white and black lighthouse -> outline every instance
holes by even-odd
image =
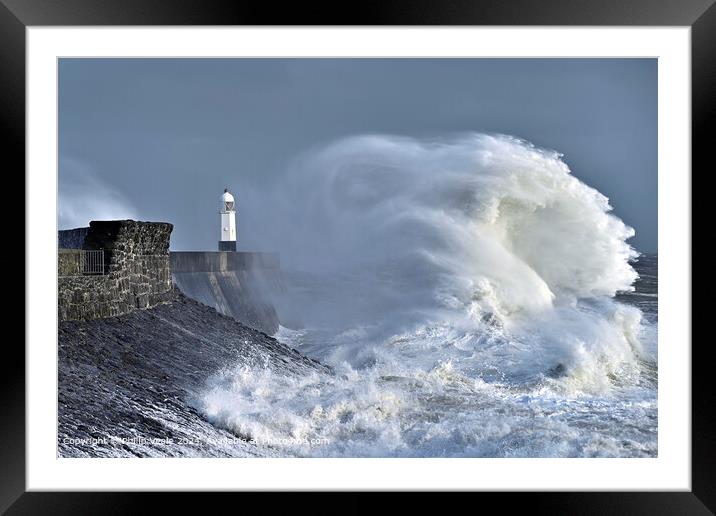
[[[218,251],[236,251],[236,229],[235,206],[235,201],[233,196],[226,188],[221,197],[221,206],[220,211],[221,227],[220,239],[218,245]]]

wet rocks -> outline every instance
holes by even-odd
[[[60,456],[246,456],[271,454],[271,450],[262,449],[245,442],[224,445],[208,444],[208,440],[226,441],[236,437],[224,430],[214,427],[193,408],[192,400],[204,389],[207,378],[222,368],[231,366],[266,367],[283,374],[302,375],[328,369],[259,331],[254,330],[178,293],[172,301],[146,310],[137,310],[119,317],[81,321],[64,321],[59,323],[59,429],[58,444]]]

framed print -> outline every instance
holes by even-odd
[[[713,510],[713,412],[705,345],[691,339],[691,171],[703,161],[713,110],[715,9],[710,2],[609,3],[457,2],[448,6],[394,2],[347,18],[322,9],[320,18],[248,4],[65,2],[61,5],[2,0],[3,124],[9,151],[25,171],[26,312],[25,375],[7,374],[3,447],[3,507],[10,514],[26,514],[50,503],[61,513],[110,504],[132,510],[137,499],[111,491],[528,491],[519,499],[544,512],[707,514]]]

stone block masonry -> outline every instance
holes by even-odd
[[[82,249],[86,236],[89,230],[89,227],[82,227],[68,230],[60,230],[58,233],[58,247],[61,249]]]
[[[122,315],[138,309],[148,308],[173,299],[175,295],[172,283],[169,253],[169,242],[173,224],[157,222],[141,222],[131,220],[91,221],[82,245],[83,250],[104,250],[105,275],[84,276],[75,264],[80,262],[71,251],[60,250],[58,262],[58,315],[60,320],[87,320]]]
[[[82,249],[59,249],[58,254],[58,277],[69,276],[76,276],[82,274]]]

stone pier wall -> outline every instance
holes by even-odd
[[[80,266],[74,267],[79,261],[79,251],[60,250],[58,262],[58,315],[60,320],[87,320],[122,315],[137,309],[148,308],[175,298],[171,276],[169,249],[170,235],[173,227],[170,223],[139,222],[131,220],[92,221],[82,244],[84,250],[104,250],[105,275],[82,275]]]
[[[82,249],[86,236],[89,230],[89,227],[83,227],[58,231],[58,247],[61,249]]]

